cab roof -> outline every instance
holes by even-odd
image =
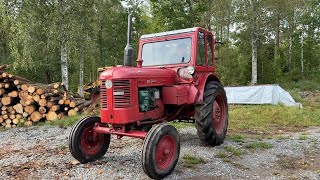
[[[172,35],[176,34],[180,34],[185,33],[192,32],[196,31],[199,27],[192,27],[194,28],[190,28],[177,30],[170,31],[157,33],[142,35],[141,38],[142,39],[157,37]]]

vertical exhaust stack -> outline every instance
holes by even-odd
[[[131,45],[131,37],[132,21],[132,17],[130,13],[128,16],[128,23],[127,40],[127,44],[124,50],[124,66],[132,66],[133,60],[133,49]]]

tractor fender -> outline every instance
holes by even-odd
[[[198,87],[199,92],[198,99],[197,97],[196,104],[201,104],[203,103],[203,99],[204,91],[206,84],[211,81],[216,81],[220,82],[219,78],[215,75],[211,73],[209,74],[205,74],[201,77],[199,79],[199,83],[197,89]]]

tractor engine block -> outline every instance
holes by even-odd
[[[157,107],[156,103],[156,99],[160,99],[160,90],[157,88],[140,88],[138,92],[139,98],[138,96],[139,102],[139,108],[140,112],[144,112],[156,109]]]

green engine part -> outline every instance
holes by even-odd
[[[153,101],[155,101],[153,97],[152,98],[153,91],[145,90],[140,90],[139,93],[139,108],[141,112],[144,112],[152,110],[155,108],[156,108],[155,102]]]

